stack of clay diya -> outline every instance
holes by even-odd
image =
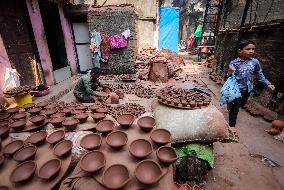
[[[263,108],[260,108],[262,107],[256,105],[256,104],[249,100],[248,100],[244,107],[243,108],[247,110],[252,116],[260,116],[267,121],[271,121],[270,122],[276,119],[276,115],[274,115],[271,113],[270,113]]]
[[[11,96],[15,96],[28,93],[30,92],[31,88],[31,87],[26,85],[24,86],[14,87],[14,88],[6,90],[4,93],[6,95]]]
[[[201,108],[206,107],[210,104],[211,100],[211,97],[204,93],[195,89],[183,89],[172,87],[168,87],[161,89],[157,94],[158,101],[162,103],[173,107],[191,109]]]
[[[209,76],[209,78],[215,82],[216,84],[221,85],[219,84],[224,84],[224,81],[222,77],[218,75],[210,73]]]
[[[142,106],[138,104],[134,103],[125,103],[127,104],[122,104],[115,107],[111,107],[109,108],[109,112],[113,117],[117,119],[119,116],[125,113],[129,113],[137,117],[145,113],[145,107]]]
[[[137,121],[137,125],[132,125],[136,117],[128,113],[120,116],[117,120],[120,125],[114,128],[115,124],[109,120],[102,120],[97,125],[97,129],[98,133],[89,134],[81,139],[80,146],[89,151],[82,156],[78,164],[81,170],[91,174],[96,181],[108,189],[121,189],[125,188],[136,189],[144,189],[150,187],[159,183],[159,182],[168,171],[168,167],[178,159],[175,149],[169,146],[171,142],[171,136],[170,132],[164,129],[154,129],[155,123],[154,118],[146,116],[141,118]],[[111,158],[115,153],[115,159]]]

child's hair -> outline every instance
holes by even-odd
[[[254,44],[256,43],[251,40],[241,40],[238,45],[237,48],[240,50],[244,48],[246,46],[250,44],[256,45]]]

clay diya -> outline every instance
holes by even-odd
[[[24,146],[24,142],[21,140],[16,140],[14,141],[13,141],[6,145],[3,149],[3,154],[9,156],[11,156],[20,149]]]
[[[45,121],[46,117],[43,115],[36,115],[38,116],[34,116],[28,121],[32,122],[35,126],[41,126]]]
[[[6,125],[7,126],[1,126],[0,129],[0,138],[3,139],[7,138],[9,136],[10,126]]]
[[[40,131],[36,132],[31,135],[27,138],[27,142],[35,145],[39,145],[43,144],[46,138],[47,134],[47,132],[45,131]]]
[[[72,115],[76,115],[84,113],[84,110],[73,110],[71,111]]]
[[[103,183],[107,188],[112,190],[115,189],[120,189],[124,187],[129,181],[130,180],[130,176],[129,171],[127,167],[121,164],[114,164],[116,165],[112,165],[105,170],[103,174]]]
[[[1,113],[0,116],[0,121],[3,120],[7,119],[11,116],[10,115],[9,113]]]
[[[147,140],[145,139],[139,139],[135,140],[130,144],[129,149],[130,154],[136,158],[140,159],[144,159],[145,158],[151,154],[153,150],[152,144]]]
[[[14,121],[9,125],[12,129],[16,131],[20,131],[24,129],[26,126],[26,121],[24,120],[18,120]]]
[[[155,119],[152,117],[146,116],[144,117],[140,117],[142,118],[138,119],[137,124],[143,131],[148,132],[152,130],[155,125]]]
[[[72,113],[72,110],[67,108],[65,108],[61,110],[61,113],[64,113],[66,117],[70,117],[72,115],[71,111]]]
[[[56,118],[61,117],[65,117],[65,113],[58,113],[57,111],[57,113],[50,116],[50,118]]]
[[[81,113],[76,115],[72,118],[78,119],[79,120],[79,124],[80,122],[81,124],[86,122],[89,116],[89,115],[85,113]]]
[[[131,114],[124,114],[120,115],[117,119],[118,124],[119,123],[121,127],[126,128],[132,127],[131,126],[133,123],[135,119],[135,116]]]
[[[178,159],[178,155],[176,153],[175,149],[171,147],[166,146],[162,146],[164,147],[160,147],[157,151],[156,154],[160,162],[164,164],[165,165],[169,165],[173,163]]]
[[[3,154],[0,154],[0,167],[1,167],[5,160],[5,158]]]
[[[105,135],[111,132],[113,129],[115,125],[115,123],[111,120],[101,120],[101,121],[97,123],[96,128],[96,130],[104,135]]]
[[[51,134],[46,137],[47,142],[51,144],[55,144],[62,140],[63,138],[64,140],[65,134],[64,130],[58,130],[51,133]]]
[[[22,112],[23,113],[17,113],[12,116],[11,119],[16,120],[26,119],[26,113]]]
[[[88,152],[84,155],[82,157],[80,160],[80,166],[83,171],[89,172],[91,173],[96,172],[103,168],[105,165],[105,158],[104,154],[100,151],[94,150],[95,151]]]
[[[67,118],[69,119],[65,119],[62,123],[62,125],[67,129],[65,130],[72,131],[76,129],[79,123],[79,120],[74,118]]]
[[[37,148],[35,146],[31,145],[29,146],[27,146],[17,151],[13,156],[13,158],[15,161],[22,162],[29,160],[33,160],[36,154],[37,150]]]
[[[115,131],[108,134],[108,136],[106,138],[106,143],[111,147],[114,149],[119,149],[123,147],[125,144],[126,146],[127,140],[128,142],[127,134],[121,131]]]
[[[14,114],[19,112],[20,109],[16,107],[14,108],[10,108],[6,110],[6,113],[10,114]]]
[[[60,142],[55,145],[53,149],[53,153],[57,156],[60,157],[64,157],[71,153],[73,143],[72,145],[72,141],[68,140],[64,140]]]
[[[51,108],[53,109],[46,109],[43,114],[47,116],[48,117],[49,117],[54,114],[57,113],[58,110],[55,108]]]
[[[52,110],[57,108],[59,106],[57,104],[53,103],[50,104],[46,106],[45,105],[45,109],[50,110],[48,109],[52,109]]]
[[[98,149],[101,145],[102,141],[102,139],[101,135],[94,133],[93,134],[89,134],[85,136],[81,139],[80,146],[85,149],[90,150]]]
[[[104,119],[106,116],[104,113],[95,113],[91,114],[91,116],[95,122],[98,122]]]
[[[49,104],[48,101],[43,101],[38,103],[35,105],[38,107],[44,108]]]
[[[23,107],[26,111],[34,107],[35,105],[35,103],[27,103],[29,104],[25,104]]]
[[[50,122],[55,128],[59,128],[62,127],[62,122],[65,121],[66,118],[64,117],[54,117],[56,118],[52,118],[50,121]]]
[[[38,177],[45,180],[50,180],[54,178],[59,174],[62,164],[62,163],[60,159],[52,159],[46,162],[39,168],[38,173]]]
[[[97,113],[102,113],[107,114],[109,110],[108,108],[101,107],[97,109],[96,110]]]
[[[158,146],[163,145],[164,145],[171,142],[171,134],[168,130],[164,129],[156,129],[153,131],[152,132],[150,136],[151,140],[157,144]]]
[[[23,183],[29,181],[33,176],[35,172],[36,168],[36,163],[33,161],[26,161],[16,166],[12,172],[10,176],[10,181],[14,183]]]
[[[93,113],[97,111],[96,110],[101,106],[97,105],[92,105],[90,108],[90,109]]]
[[[280,130],[282,130],[284,127],[284,121],[282,120],[275,120],[272,122],[272,126],[277,129]]]
[[[28,110],[28,114],[29,113],[33,116],[35,116],[39,114],[40,114],[40,113],[42,109],[38,107],[34,107],[36,108],[32,108]]]
[[[145,185],[153,185],[157,183],[161,178],[163,173],[162,174],[162,170],[158,163],[155,162],[151,160],[143,160],[136,166],[135,171],[134,173],[137,180],[141,183]]]
[[[74,108],[77,110],[80,110],[85,111],[89,108],[88,107],[84,105],[80,105]]]

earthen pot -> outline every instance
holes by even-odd
[[[102,140],[102,139],[101,135],[94,133],[93,134],[89,134],[85,136],[81,139],[80,146],[85,149],[89,150],[93,150],[97,149],[101,146]]]
[[[97,111],[95,112],[99,113],[103,113],[107,114],[109,110],[110,109],[103,107],[101,107],[95,110]]]
[[[26,121],[24,120],[17,120],[15,121],[14,121],[9,125],[13,130],[18,131],[22,131],[26,126]]]
[[[46,137],[47,142],[51,144],[55,144],[62,140],[63,138],[64,140],[65,134],[64,130],[58,130],[51,133],[51,134]]]
[[[45,109],[49,110],[50,108],[52,110],[58,108],[58,105],[56,103],[52,103],[50,104],[46,106],[45,105]]]
[[[152,144],[147,140],[145,139],[136,139],[130,144],[129,149],[130,154],[136,158],[140,159],[144,159],[145,158],[151,154],[153,150]]]
[[[121,131],[115,131],[108,134],[108,136],[106,138],[106,143],[111,147],[114,149],[121,149],[125,144],[126,146],[126,144],[128,140],[127,134]]]
[[[68,131],[72,131],[76,129],[79,123],[79,120],[74,118],[69,118],[65,120],[62,122],[62,124],[66,129]]]
[[[115,123],[111,120],[101,120],[101,121],[97,123],[96,128],[96,130],[104,135],[105,135],[111,132],[115,126]]]
[[[59,157],[64,157],[70,154],[72,149],[72,141],[68,140],[64,140],[60,142],[59,142],[54,146],[53,151],[54,154]]]
[[[79,105],[81,106],[78,106],[74,109],[78,110],[82,110],[85,111],[89,108],[88,107],[84,105]]]
[[[92,105],[90,108],[90,109],[93,113],[97,111],[96,110],[101,106],[97,105]]]
[[[268,132],[267,130],[268,134],[273,135],[278,135],[280,132],[280,130],[275,128],[271,128]]]
[[[38,126],[42,125],[45,121],[46,117],[43,115],[36,115],[38,116],[33,116],[32,119],[31,117],[29,121],[33,123],[34,125]]]
[[[20,109],[17,107],[13,108],[10,108],[6,110],[6,113],[11,114],[13,114],[18,113]]]
[[[58,113],[57,111],[57,113],[50,116],[50,118],[56,118],[61,117],[65,117],[65,113]]]
[[[150,136],[151,140],[157,144],[159,146],[167,144],[171,142],[172,136],[171,138],[171,134],[168,130],[164,129],[156,129],[153,131],[152,132]]]
[[[93,173],[98,171],[104,167],[105,165],[105,157],[103,152],[95,150],[93,151],[87,152],[85,155],[84,154],[80,160],[80,166],[83,171]]]
[[[4,163],[5,159],[4,155],[0,153],[0,169],[2,165]]]
[[[277,129],[281,131],[284,127],[284,120],[275,120],[272,122],[272,126]]]
[[[7,138],[9,136],[10,126],[6,125],[7,126],[1,126],[0,129],[0,138],[3,139]]]
[[[195,108],[197,105],[195,101],[190,101],[189,104],[191,108]]]
[[[59,128],[62,127],[62,122],[65,121],[66,118],[64,117],[54,117],[56,118],[52,118],[50,121],[50,122],[55,128]]]
[[[26,111],[32,108],[37,104],[33,103],[27,103],[29,104],[25,104],[23,107]]]
[[[30,109],[29,108],[28,113],[29,113],[33,116],[35,116],[39,114],[40,114],[40,113],[42,109],[43,108],[35,107]]]
[[[67,108],[65,108],[60,111],[65,114],[66,117],[70,117],[72,115],[71,111],[72,113],[72,110]]]
[[[48,118],[49,117],[54,114],[57,113],[58,110],[55,108],[51,108],[53,109],[46,109],[44,112],[44,116],[45,114]]]
[[[135,119],[135,116],[131,114],[124,114],[120,115],[117,119],[118,124],[119,123],[121,127],[126,128],[132,127],[131,126],[133,123]]]
[[[158,163],[155,162],[151,160],[144,160],[137,164],[137,165],[134,173],[137,180],[141,183],[148,186],[156,184],[161,179],[162,175],[162,170]]]
[[[33,176],[35,172],[36,168],[36,163],[33,161],[26,161],[16,166],[13,170],[10,175],[10,181],[14,183],[24,183],[30,181],[30,180]]]
[[[9,190],[11,189],[7,186],[2,186],[1,184],[0,189],[1,190]]]
[[[28,146],[22,148],[16,152],[13,156],[13,158],[15,161],[22,162],[29,160],[33,160],[36,154],[37,150],[38,149],[34,146],[32,145]]]
[[[47,134],[47,132],[45,131],[40,131],[36,132],[31,135],[27,138],[27,142],[38,146],[39,145],[43,144],[46,138]]]
[[[38,107],[44,108],[50,103],[47,101],[42,101],[36,104],[37,108]]]
[[[10,115],[9,113],[1,113],[0,116],[0,121],[7,119],[11,116]]]
[[[46,162],[39,168],[38,173],[38,177],[45,180],[50,180],[54,178],[59,174],[62,164],[62,163],[60,159],[52,159]]]
[[[12,116],[11,119],[16,120],[26,119],[26,113],[22,112],[23,113],[17,113]]]
[[[9,157],[12,156],[14,156],[12,155],[24,146],[24,142],[21,140],[16,140],[14,141],[13,141],[6,145],[3,149],[3,154]]]
[[[143,116],[145,117],[140,117],[142,118],[138,119],[137,124],[142,130],[148,132],[152,130],[155,125],[155,119],[153,117],[147,116]]]
[[[129,171],[127,167],[121,164],[115,164],[113,165],[112,165],[105,170],[103,174],[103,183],[107,188],[108,189],[115,190],[123,188],[129,181],[130,180],[130,176]]]
[[[167,166],[173,163],[177,160],[178,160],[178,156],[174,148],[166,146],[162,146],[164,147],[160,147],[157,151],[156,154],[160,162]]]
[[[103,113],[95,113],[91,114],[91,116],[95,122],[98,122],[105,118],[107,116]]]
[[[85,113],[84,110],[74,110],[70,112],[73,114],[71,115],[76,115],[80,114]]]
[[[74,118],[79,120],[79,124],[80,122],[81,124],[86,122],[89,116],[89,115],[85,113],[81,113],[76,115],[75,114]]]

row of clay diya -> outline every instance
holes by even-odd
[[[270,121],[270,122],[276,119],[276,117],[269,113],[263,108],[259,107],[261,106],[257,106],[251,101],[247,101],[246,105],[242,108],[244,108],[253,116],[259,116],[263,117],[266,121]]]
[[[18,94],[29,93],[31,89],[31,87],[26,85],[24,86],[15,87],[11,89],[9,89],[5,91],[4,92],[5,95],[13,96]]]
[[[115,107],[111,107],[109,108],[109,112],[113,117],[117,119],[120,115],[125,113],[129,113],[137,117],[143,114],[144,112],[145,114],[145,107],[142,106],[138,104],[134,103],[128,103],[126,104],[122,104]]]
[[[193,185],[192,186],[186,183],[184,184],[180,184],[175,182],[175,190],[202,190],[202,188],[198,185],[197,184]]]
[[[62,163],[61,160],[70,154],[72,149],[72,142],[68,140],[64,140],[65,133],[62,129],[54,132],[48,136],[46,131],[40,131],[36,132],[29,136],[25,142],[21,140],[15,140],[4,146],[3,151],[0,155],[0,167],[7,160],[12,159],[20,163],[12,171],[9,178],[12,183],[23,183],[31,181],[31,180],[36,172],[37,165],[36,156],[38,147],[45,143],[45,140],[53,146],[52,152],[57,158],[47,160],[46,162],[39,167],[37,173],[37,177],[43,180],[48,181],[54,179],[60,173]]]

